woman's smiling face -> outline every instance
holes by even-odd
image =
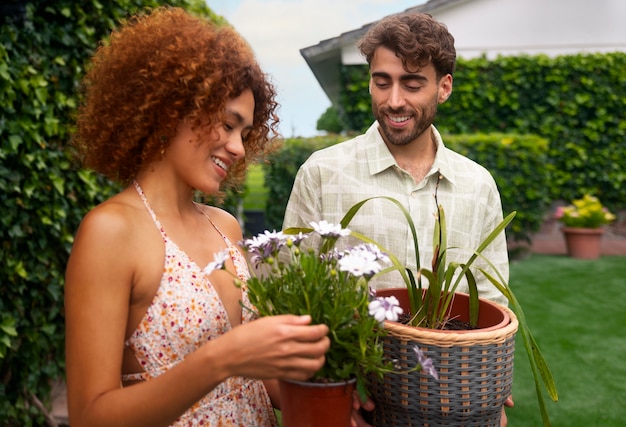
[[[214,194],[218,192],[221,183],[227,176],[229,168],[245,156],[244,140],[252,128],[255,103],[252,92],[246,89],[241,95],[226,102],[224,120],[213,126],[210,131],[203,129],[193,129],[191,124],[185,121],[180,124],[176,134],[167,148],[163,160],[170,161],[179,175],[192,187],[201,191],[206,194]]]

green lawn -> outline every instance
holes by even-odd
[[[244,210],[258,210],[263,211],[265,208],[266,200],[268,189],[264,187],[264,172],[262,166],[263,165],[255,164],[249,167],[246,181],[247,191],[244,198]]]
[[[626,290],[626,257],[608,256],[595,260],[578,260],[562,256],[534,255],[528,259],[512,263],[510,283],[525,312],[529,325],[552,371],[559,393],[559,401],[555,403],[545,396],[552,424],[556,427],[616,427],[625,425],[626,407],[626,363],[623,358],[626,353],[626,300],[623,295]],[[513,393],[515,407],[507,410],[510,427],[541,426],[533,382],[524,347],[519,335],[516,346]]]

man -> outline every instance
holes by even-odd
[[[456,57],[454,39],[445,26],[426,14],[402,13],[387,17],[372,26],[357,45],[369,64],[372,111],[376,120],[366,133],[347,141],[314,153],[301,167],[296,177],[284,219],[284,228],[309,226],[309,222],[324,220],[337,224],[353,205],[369,197],[380,196],[393,197],[406,207],[416,226],[419,245],[420,266],[430,268],[433,252],[432,244],[438,203],[443,206],[447,225],[448,241],[447,262],[465,262],[503,218],[499,192],[491,175],[485,168],[445,147],[440,134],[433,125],[438,105],[446,101],[452,93],[453,75]],[[415,272],[417,267],[415,250],[408,224],[402,212],[390,201],[380,198],[367,201],[347,227],[375,240]],[[492,264],[508,282],[508,259],[505,235],[503,231],[482,253]],[[478,267],[494,272],[484,259],[480,258],[472,265],[480,296],[507,305],[506,298],[478,271]],[[402,286],[400,276],[386,273],[370,283],[378,288]],[[467,286],[464,280],[456,291],[467,292]],[[370,411],[374,404],[370,400],[362,406]],[[501,425],[507,426],[506,415],[503,410]],[[505,405],[513,406],[510,398]]]
[[[307,226],[312,221],[326,220],[336,224],[355,203],[372,196],[387,196],[395,198],[407,208],[417,228],[421,267],[430,267],[433,253],[432,243],[437,211],[435,197],[444,210],[448,229],[448,244],[447,261],[466,262],[478,246],[503,218],[499,193],[491,174],[477,163],[446,148],[437,129],[433,125],[439,103],[445,102],[452,92],[455,58],[454,39],[445,26],[426,14],[404,13],[385,18],[372,27],[357,45],[370,67],[370,89],[372,110],[376,120],[365,134],[315,153],[304,163],[298,172],[285,214],[284,227]],[[349,224],[349,228],[375,240],[415,272],[417,263],[412,239],[407,222],[400,210],[388,200],[377,199],[367,202]],[[503,232],[482,254],[492,262],[504,279],[508,281],[508,258],[505,236]],[[481,296],[506,305],[506,299],[478,270],[478,266],[492,272],[485,260],[478,258],[473,267]],[[378,288],[397,287],[400,279],[397,275],[385,274],[372,283]],[[457,291],[468,292],[464,280]]]

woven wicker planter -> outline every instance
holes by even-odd
[[[481,299],[480,306],[479,327],[486,327],[485,315],[495,310],[502,311],[499,322],[502,327],[467,331],[442,331],[408,326],[394,322],[384,322],[389,333],[384,339],[385,357],[399,362],[399,371],[407,372],[417,363],[413,348],[416,344],[432,359],[439,374],[439,381],[418,371],[385,375],[383,381],[374,381],[371,387],[372,397],[376,404],[373,421],[375,427],[392,426],[408,426],[431,427],[436,426],[499,427],[503,403],[511,393],[513,374],[513,354],[518,322],[514,313],[509,309]],[[396,295],[405,311],[409,311],[406,288],[377,291],[380,296]],[[453,304],[462,304],[462,300],[467,300],[467,295],[458,293]],[[468,309],[453,308],[460,318]]]

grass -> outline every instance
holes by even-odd
[[[626,352],[626,299],[622,296],[626,288],[626,257],[606,256],[596,260],[578,260],[563,256],[533,255],[528,259],[511,264],[510,284],[523,308],[530,327],[552,371],[559,393],[559,401],[554,403],[545,395],[552,425],[556,427],[623,427],[626,404],[626,364],[623,359]],[[515,407],[507,410],[510,427],[542,426],[533,381],[524,347],[519,335],[516,346],[513,392]]]
[[[264,172],[261,164],[254,164],[249,167],[246,181],[247,191],[244,198],[244,210],[249,210],[264,211],[265,207],[268,190],[264,185]]]

